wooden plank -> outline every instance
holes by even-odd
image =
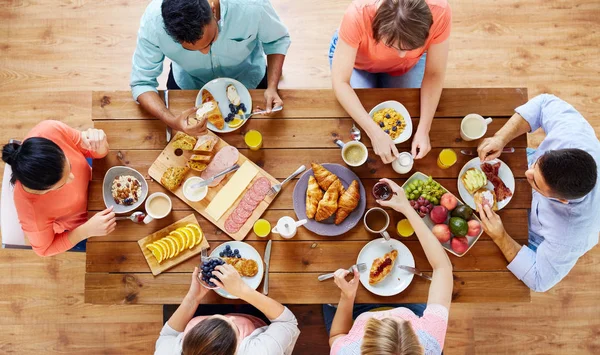
[[[100,237],[89,238],[87,243],[126,241],[137,241],[144,236],[168,225],[190,213],[190,211],[174,211],[168,216],[159,220],[155,220],[148,224],[135,224],[129,221],[119,221],[117,229],[108,236]],[[521,243],[526,243],[528,239],[528,214],[526,209],[504,209],[498,212],[503,221],[508,234]],[[377,236],[373,234],[366,233],[363,224],[359,223],[356,227],[341,236],[335,237],[318,236],[304,228],[300,228],[292,241],[360,241],[369,241]],[[198,214],[196,213],[199,223],[209,242],[218,241],[227,241],[232,240],[218,228]],[[274,210],[268,209],[262,217],[270,222],[273,227],[282,216],[296,216],[292,210]],[[417,241],[416,236],[399,238],[395,230],[395,224],[404,217],[400,213],[390,212],[391,222],[388,231],[391,235],[403,241]],[[252,231],[244,241],[263,241],[266,239],[256,236]],[[274,240],[285,240],[277,234],[270,234],[268,238]],[[485,233],[480,237],[480,241],[491,239]],[[96,212],[89,212],[90,216]]]
[[[148,273],[140,274],[132,274],[86,273],[85,298],[86,302],[97,304],[178,304],[189,289],[190,276],[189,269],[187,273],[168,273],[155,277]],[[530,302],[530,290],[510,272],[454,272],[454,280],[453,303],[479,303]],[[321,282],[317,280],[318,273],[271,273],[269,296],[283,303],[294,304],[318,304],[331,303],[336,304],[339,300],[340,292],[334,282]],[[356,303],[422,303],[426,302],[430,284],[427,280],[415,277],[409,287],[399,295],[390,297],[375,296],[360,285],[356,299]],[[219,296],[215,293],[209,293],[202,303],[239,303],[240,301],[233,302]]]
[[[515,179],[515,192],[509,204],[504,209],[519,209],[531,207],[531,187],[526,179]],[[288,210],[292,208],[293,204],[293,191],[298,179],[294,179],[286,185],[271,204],[267,210]],[[105,208],[104,202],[102,196],[102,181],[94,180],[90,182],[88,193],[88,210],[95,211],[99,211]],[[457,179],[449,179],[443,178],[437,180],[440,184],[458,197]],[[149,193],[160,192],[169,194],[169,191],[153,180],[148,180],[148,185]],[[191,211],[192,209],[184,202],[178,198],[172,198],[173,210],[178,210]],[[366,191],[370,192],[375,183],[380,179],[364,178],[361,181]],[[371,193],[367,193],[367,209],[378,205]],[[407,180],[405,178],[401,179],[394,178],[393,180],[401,185]]]
[[[273,241],[270,270],[273,273],[305,273],[312,272],[323,273],[332,272],[345,265],[352,265],[356,263],[356,259],[361,250],[365,245],[365,241],[323,241],[319,242],[301,241]],[[144,256],[136,242],[94,242],[87,247],[86,272],[91,273],[99,272],[120,273],[138,273],[151,272]],[[449,254],[455,271],[506,271],[507,262],[499,249],[493,241],[479,240],[465,256],[459,258]],[[418,241],[402,241],[413,254],[416,267],[424,271],[432,270]],[[199,264],[200,257],[196,256],[160,272],[167,273],[188,272]],[[266,245],[266,241],[251,241],[250,243],[262,256]],[[221,244],[220,242],[211,242],[210,247],[212,251]]]
[[[354,121],[348,118],[304,119],[284,119],[278,118],[258,119],[254,118],[236,132],[218,135],[229,144],[238,148],[246,148],[244,141],[244,134],[250,130],[257,130],[263,134],[263,149],[280,148],[331,148],[335,139],[349,142],[351,138],[349,133]],[[109,138],[110,147],[114,150],[125,149],[163,149],[166,144],[165,125],[161,121],[153,120],[136,120],[98,120],[94,122],[94,128],[103,129]],[[482,140],[468,141],[463,141],[460,136],[461,118],[436,118],[429,134],[432,147],[446,147],[460,148],[467,147],[476,148]],[[491,136],[507,122],[507,118],[496,118],[488,127],[487,136]],[[527,148],[527,138],[525,134],[508,143],[510,147]],[[411,140],[397,145],[399,149],[410,150]],[[363,131],[362,142],[369,147],[372,146],[369,137]],[[413,118],[413,127],[417,128],[418,120]]]
[[[523,88],[448,88],[443,90],[435,117],[464,117],[467,113],[478,112],[484,116],[505,117],[512,116],[514,109],[527,101],[527,90]],[[286,118],[339,117],[349,117],[337,100],[332,89],[312,89],[306,90],[280,89],[279,94],[285,104],[284,110],[272,116]],[[146,113],[133,101],[130,91],[94,91],[92,95],[92,119],[129,119],[140,118],[153,119]],[[418,117],[420,104],[419,89],[358,89],[355,90],[365,109],[369,111],[380,102],[394,100],[401,102],[413,117]],[[170,90],[169,95],[169,107],[176,113],[194,106],[198,90]],[[250,90],[253,102],[262,104],[264,100],[264,90]]]
[[[240,149],[240,153],[255,163],[276,179],[284,179],[302,164],[309,166],[311,162],[344,164],[339,147],[330,149],[264,149],[257,151],[251,151],[247,149]],[[106,158],[94,161],[92,178],[96,180],[102,180],[106,172],[110,167],[118,165],[126,165],[139,171],[145,178],[149,180],[148,169],[162,151],[156,150],[111,150]],[[415,161],[413,171],[419,171],[437,178],[456,178],[461,169],[473,157],[458,154],[457,164],[445,170],[437,168],[436,161],[441,148],[434,148],[425,158]],[[399,175],[394,172],[390,165],[385,165],[369,148],[369,158],[366,164],[358,168],[351,169],[361,178],[395,178]],[[524,178],[527,167],[525,148],[516,148],[515,153],[502,155],[501,159],[511,168],[515,178]]]

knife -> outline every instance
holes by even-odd
[[[467,149],[460,150],[460,152],[464,155],[473,156],[477,156],[478,154],[476,149],[472,149],[468,150]],[[513,153],[515,152],[515,148],[509,147],[511,148],[504,148],[502,151],[502,153]]]
[[[271,250],[272,240],[269,240],[266,247],[264,256],[265,270],[265,276],[263,286],[263,292],[261,292],[265,295],[268,295],[268,287],[269,287],[268,283],[269,269]]]
[[[240,168],[240,165],[236,164],[234,164],[234,165],[230,167],[215,175],[208,179],[195,184],[189,187],[193,189],[200,188],[210,185],[215,179],[228,173],[236,170]]]
[[[424,278],[431,281],[433,279],[429,276],[424,274],[419,270],[415,268],[403,265],[399,265],[398,268],[399,268],[410,273]]]
[[[166,141],[167,143],[170,142],[172,135],[172,128],[169,126],[167,126],[166,129]],[[164,100],[166,108],[169,109],[169,96],[168,94],[169,90],[167,89],[168,90],[164,90]]]

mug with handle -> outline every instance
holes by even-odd
[[[160,219],[165,217],[171,212],[172,206],[172,202],[168,195],[164,193],[160,192],[155,192],[147,198],[145,203],[145,207],[147,214],[143,221],[146,225],[155,219]],[[167,212],[162,215],[158,215],[150,209],[150,202],[157,197],[161,197],[165,198],[168,202],[168,208]]]
[[[390,221],[390,217],[388,213],[383,209],[379,207],[373,207],[366,212],[363,219],[363,222],[367,230],[372,233],[378,233],[387,241],[391,239],[391,237],[387,231],[388,226],[389,228]],[[382,229],[378,230],[375,230],[371,229],[367,223],[367,216],[371,213],[382,213],[385,217],[386,221],[385,225]]]
[[[367,161],[368,157],[368,151],[366,146],[362,142],[354,140],[349,142],[345,143],[338,139],[333,142],[341,148],[341,153],[343,161],[348,165],[353,167],[357,167],[363,165]],[[353,146],[359,146],[364,153],[364,157],[357,163],[350,162],[346,159],[345,154],[346,150]]]
[[[466,116],[461,120],[460,131],[461,138],[465,141],[471,141],[479,139],[483,137],[487,131],[487,127],[493,120],[491,117],[485,118],[478,114],[472,113]],[[465,122],[470,119],[476,120],[481,124],[483,128],[480,134],[476,136],[468,136],[464,131],[464,126]]]

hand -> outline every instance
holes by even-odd
[[[198,267],[195,267],[192,276],[191,284],[187,296],[196,303],[200,304],[201,301],[210,290],[202,286],[198,278],[198,274],[199,272]]]
[[[417,131],[413,137],[412,148],[411,152],[414,159],[420,159],[424,157],[428,154],[431,149],[430,139],[428,133],[424,133],[417,129]]]
[[[402,212],[408,209],[412,209],[408,200],[405,193],[404,189],[394,182],[388,179],[383,178],[379,181],[385,182],[390,185],[394,193],[391,199],[385,201],[381,200],[377,200],[378,204],[385,207],[390,207],[398,212]]]
[[[338,269],[334,274],[334,281],[336,285],[340,288],[342,297],[350,299],[354,299],[358,288],[360,275],[355,265],[353,268],[353,278],[349,282],[344,278],[349,274],[348,270],[342,269]]]
[[[113,211],[113,207],[112,206],[102,211],[97,213],[92,217],[84,224],[86,229],[85,229],[87,236],[91,237],[96,236],[104,236],[109,234],[114,231],[116,227],[116,223],[115,214]]]
[[[498,158],[501,154],[504,148],[505,144],[499,137],[494,136],[489,138],[484,139],[480,144],[477,149],[479,158],[480,158],[481,162],[492,160]]]
[[[378,127],[369,135],[375,154],[380,156],[384,164],[388,164],[394,161],[398,157],[399,153],[397,149],[395,144],[388,134],[386,133]]]
[[[176,122],[178,123],[178,127],[173,127],[191,136],[196,137],[204,135],[207,133],[207,116],[203,117],[199,120],[196,119],[195,114],[198,108],[194,107],[184,111],[176,118]],[[189,116],[193,115],[193,117]]]
[[[267,111],[266,115],[267,115],[271,114],[271,110],[276,107],[283,106],[283,102],[279,95],[278,94],[277,89],[267,88],[264,93],[265,101],[265,110]],[[253,111],[262,111],[261,107],[257,106],[255,110]]]
[[[237,297],[242,298],[243,294],[249,291],[250,289],[247,284],[243,281],[241,277],[237,271],[234,267],[228,264],[227,264],[217,266],[213,272],[213,276],[219,278],[220,282],[214,278],[211,278],[210,281],[214,283],[219,287],[223,289],[233,295]]]
[[[485,232],[494,240],[495,240],[504,236],[507,235],[501,219],[488,205],[482,206],[481,204],[477,204],[477,211],[479,212],[480,218],[482,222],[482,226]]]
[[[99,129],[90,128],[85,131],[81,131],[81,139],[80,146],[84,149],[93,152],[97,152],[104,147],[107,143],[107,139],[106,135],[104,131]]]

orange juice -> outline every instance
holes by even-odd
[[[397,232],[400,236],[404,237],[408,237],[414,234],[414,230],[410,223],[407,219],[401,219],[397,224]]]
[[[262,136],[260,132],[255,130],[249,130],[245,135],[244,139],[246,144],[250,149],[254,151],[259,150],[262,146]]]
[[[268,236],[271,230],[271,226],[269,222],[267,220],[263,219],[258,219],[254,224],[253,229],[256,235],[260,237],[264,237]]]
[[[457,156],[453,149],[443,149],[440,153],[438,157],[437,164],[439,168],[444,169],[450,168],[451,166],[455,164],[457,160]]]

